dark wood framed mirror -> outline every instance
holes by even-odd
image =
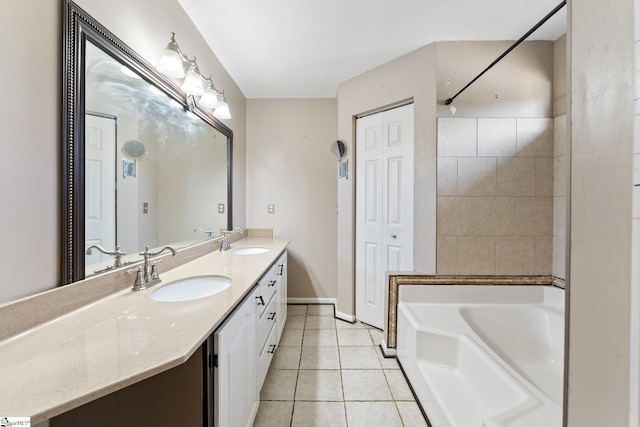
[[[184,246],[203,240],[205,236],[193,234],[196,228],[215,231],[232,228],[232,130],[180,89],[176,83],[164,75],[73,2],[63,0],[63,57],[62,166],[61,283],[66,284],[137,261],[136,254],[147,246],[169,245]],[[117,258],[89,261],[86,253],[89,246],[101,243],[107,250],[126,252],[129,258],[122,262]],[[108,147],[108,162],[96,166],[88,145]],[[103,234],[95,235],[88,223],[97,217],[109,216]],[[105,130],[114,127],[112,141],[109,145],[96,137],[108,133],[92,123],[96,120],[104,122]],[[96,206],[108,213],[95,212]]]

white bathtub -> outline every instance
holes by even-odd
[[[564,322],[564,291],[558,288],[537,286],[427,286],[400,286],[397,316],[397,355],[433,427],[553,427],[562,425]]]

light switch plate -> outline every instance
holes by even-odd
[[[148,202],[143,202],[143,214],[148,214]]]
[[[275,212],[275,204],[268,204],[268,214],[274,214]]]

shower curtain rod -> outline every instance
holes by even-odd
[[[459,91],[452,97],[447,99],[444,101],[445,105],[450,105],[456,97],[464,91],[489,70],[501,60],[522,42],[553,16],[566,5],[566,0],[564,0],[550,12],[541,20],[511,46],[471,81]]]

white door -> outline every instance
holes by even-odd
[[[86,114],[85,139],[85,249],[92,245],[98,244],[109,250],[115,250],[116,241],[116,119],[112,118]],[[85,256],[85,266],[110,259],[98,251],[92,251],[92,255]]]
[[[413,267],[413,103],[405,106],[359,118],[356,123],[356,319],[379,328],[383,328],[385,304],[385,271],[411,271]]]

